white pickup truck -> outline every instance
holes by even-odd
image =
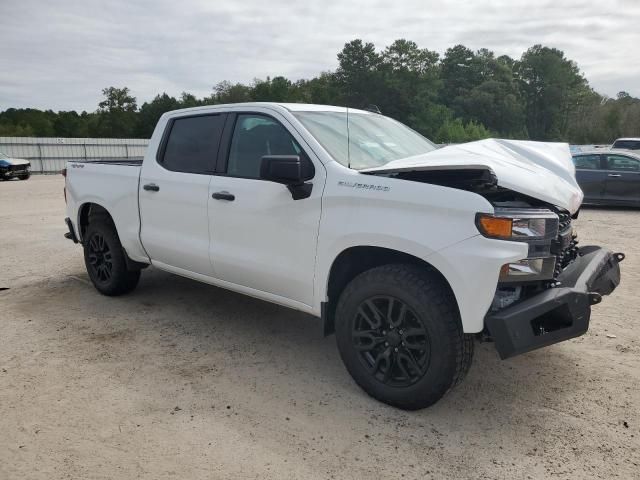
[[[475,337],[492,338],[502,359],[584,334],[588,329],[591,307],[619,285],[622,255],[596,246],[579,247],[572,223],[583,200],[567,144],[488,140],[441,148],[400,123],[374,112],[318,105],[255,103],[200,107],[166,113],[159,120],[142,163],[110,162],[69,162],[65,171],[68,237],[83,246],[87,271],[97,290],[106,295],[121,295],[136,288],[142,269],[149,266],[306,312],[323,319],[325,334],[335,332],[341,357],[353,378],[370,396],[403,409],[419,409],[433,404],[462,379],[471,365]]]

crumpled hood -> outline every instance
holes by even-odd
[[[583,194],[575,178],[575,170],[568,144],[498,139],[488,139],[462,144],[449,146],[421,155],[393,161],[383,166],[360,170],[363,173],[388,173],[436,169],[466,169],[471,168],[490,169],[495,175],[499,186],[542,200],[575,213],[582,203]]]
[[[0,166],[5,165],[5,166],[12,165],[23,165],[30,164],[29,160],[14,158],[0,158]]]

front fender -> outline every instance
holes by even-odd
[[[494,213],[493,207],[483,196],[463,190],[388,177],[364,175],[347,168],[327,165],[329,175],[323,198],[323,210],[320,225],[314,287],[314,312],[321,315],[321,305],[328,300],[328,284],[333,263],[343,251],[353,247],[365,246],[378,247],[410,255],[427,263],[440,272],[449,284],[457,300],[465,333],[474,333],[482,330],[484,319],[495,293],[500,267],[504,264],[527,256],[526,244],[488,239],[480,235],[475,225],[475,217],[477,212]]]

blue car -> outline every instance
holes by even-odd
[[[13,178],[18,178],[22,180],[27,180],[31,174],[31,166],[29,161],[22,159],[11,158],[0,151],[0,180],[9,180]]]

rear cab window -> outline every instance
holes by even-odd
[[[162,166],[169,170],[178,172],[200,174],[210,174],[214,171],[217,158],[218,149],[226,117],[225,113],[193,116],[176,118],[170,121],[159,161]]]

